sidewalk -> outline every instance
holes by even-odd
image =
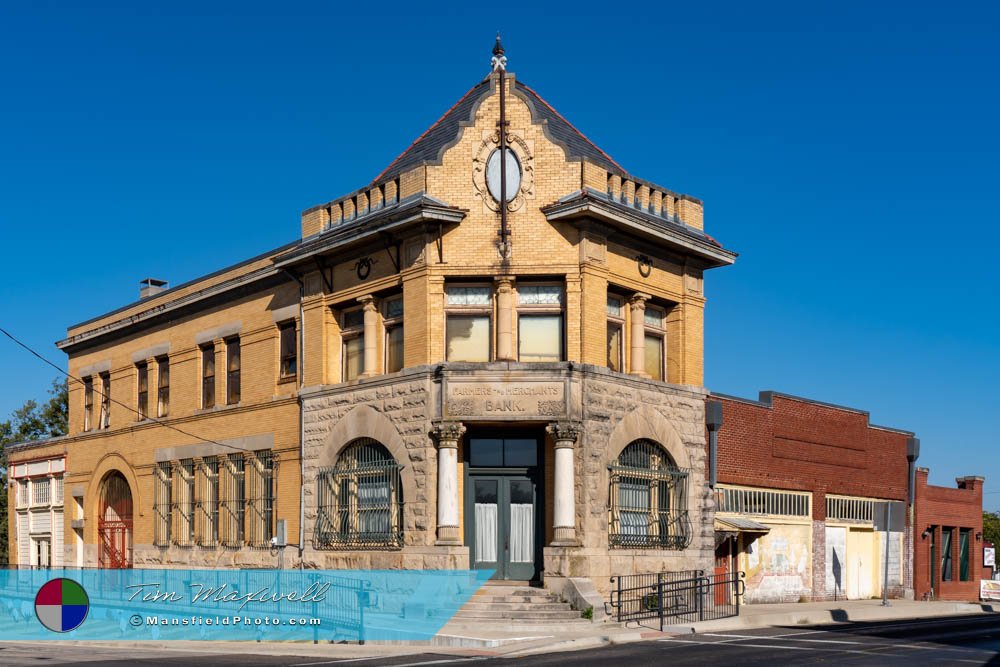
[[[925,602],[892,599],[890,607],[882,607],[879,600],[749,605],[741,607],[739,617],[689,624],[666,626],[663,633],[658,632],[658,622],[652,618],[642,626],[632,623],[623,626],[612,622],[572,625],[561,629],[559,625],[491,626],[448,623],[434,640],[424,642],[347,644],[292,642],[261,642],[257,643],[213,641],[130,642],[126,641],[91,642],[66,642],[85,646],[130,647],[188,652],[226,654],[251,652],[256,654],[297,656],[330,660],[356,660],[430,653],[454,657],[493,656],[513,656],[576,650],[649,640],[681,634],[741,630],[760,627],[817,625],[865,621],[884,621],[995,613],[1000,606],[987,603]]]

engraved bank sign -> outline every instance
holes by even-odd
[[[528,417],[549,417],[562,415],[566,412],[565,387],[562,381],[520,381],[484,380],[475,381],[449,380],[446,385],[445,415],[449,417],[493,417],[505,418]]]

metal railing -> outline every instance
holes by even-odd
[[[745,593],[744,572],[705,575],[702,570],[616,576],[611,578],[610,613],[618,622],[641,621],[657,618],[661,631],[666,624],[689,623],[739,616],[740,597]]]

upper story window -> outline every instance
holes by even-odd
[[[210,343],[201,347],[202,408],[207,409],[214,407],[215,403],[215,345]]]
[[[51,494],[50,480],[47,478],[36,478],[31,481],[32,494],[31,505],[46,505],[50,504]]]
[[[22,479],[18,481],[17,489],[16,504],[17,508],[26,507],[29,503],[29,488],[27,479]]]
[[[137,379],[137,411],[139,420],[143,420],[148,418],[149,396],[149,387],[148,364],[145,362],[136,363]]]
[[[449,285],[446,289],[446,361],[484,362],[491,360],[491,332],[492,290],[490,286],[470,285]]]
[[[402,296],[384,299],[382,306],[383,321],[385,332],[385,339],[384,362],[386,374],[400,371],[404,366],[403,300]]]
[[[666,313],[664,309],[647,304],[644,313],[644,327],[645,331],[644,344],[644,356],[645,372],[653,379],[662,381],[666,378],[665,367]]]
[[[94,390],[94,385],[92,376],[83,379],[84,387],[84,418],[83,431],[90,431],[93,427],[93,412]]]
[[[546,362],[561,361],[564,357],[564,335],[563,316],[564,290],[561,284],[523,284],[517,286],[518,300],[518,360],[525,362]]]
[[[362,306],[343,310],[341,317],[342,363],[342,381],[350,381],[356,379],[365,371],[364,364],[364,311]]]
[[[607,365],[609,369],[618,372],[624,372],[624,329],[625,301],[622,297],[609,294],[607,298]]]
[[[226,384],[227,404],[232,405],[238,404],[241,399],[241,351],[240,340],[237,336],[226,340],[227,366]]]
[[[297,374],[297,353],[296,324],[294,320],[290,320],[279,324],[279,377],[282,379],[295,378]]]
[[[167,416],[169,412],[170,371],[169,361],[167,357],[159,357],[157,360],[157,416],[162,417]]]
[[[100,412],[99,427],[105,429],[110,427],[110,373],[101,373],[99,376],[101,388],[100,387],[101,395]]]

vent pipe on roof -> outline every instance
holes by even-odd
[[[146,278],[140,282],[140,300],[142,300],[160,293],[168,289],[169,285],[167,281],[151,278]]]

